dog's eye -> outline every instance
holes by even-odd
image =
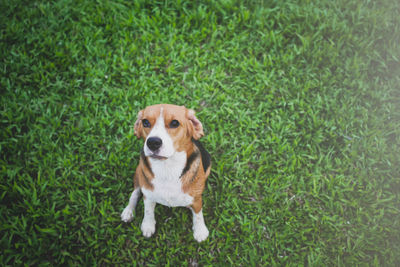
[[[176,128],[180,125],[178,121],[176,120],[172,120],[170,123],[169,127],[172,128]]]
[[[152,125],[150,123],[147,119],[143,119],[142,121],[143,127],[148,128]]]

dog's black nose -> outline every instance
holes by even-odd
[[[147,144],[148,148],[152,151],[154,151],[160,148],[162,144],[162,140],[160,138],[156,137],[151,137],[147,139]]]

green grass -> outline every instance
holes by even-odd
[[[0,265],[125,265],[258,266],[264,265],[289,266],[400,266],[400,2],[396,0],[368,1],[238,1],[233,0],[175,1],[11,1],[1,0],[0,31],[0,105],[0,232]],[[120,214],[128,200],[142,142],[133,136],[133,124],[140,109],[154,103],[174,103],[195,109],[205,128],[204,145],[213,155],[213,168],[204,193],[204,215],[211,236],[199,245],[192,237],[191,214],[187,209],[156,206],[157,229],[154,237],[147,239],[141,236],[140,225],[143,214],[143,201],[139,202],[133,222],[126,225],[120,221]]]

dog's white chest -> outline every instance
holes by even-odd
[[[142,191],[145,197],[157,203],[171,207],[182,206],[190,206],[193,202],[193,197],[183,192],[180,176],[186,163],[186,152],[177,152],[175,155],[164,161],[150,158],[151,167],[155,177],[152,179],[153,191],[142,188]]]

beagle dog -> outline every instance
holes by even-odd
[[[208,236],[209,232],[204,222],[202,210],[202,194],[206,180],[210,173],[211,165],[211,157],[198,140],[204,135],[202,123],[196,117],[194,111],[185,107],[167,104],[160,104],[149,106],[139,112],[134,127],[135,134],[139,139],[143,138],[145,142],[134,178],[134,189],[129,199],[129,203],[121,214],[122,221],[127,222],[131,221],[138,199],[142,192],[144,201],[144,216],[141,226],[142,235],[149,238],[155,231],[156,222],[154,216],[154,210],[157,203],[171,207],[183,206],[191,208],[193,216],[193,234],[196,241],[200,242],[205,240]]]

